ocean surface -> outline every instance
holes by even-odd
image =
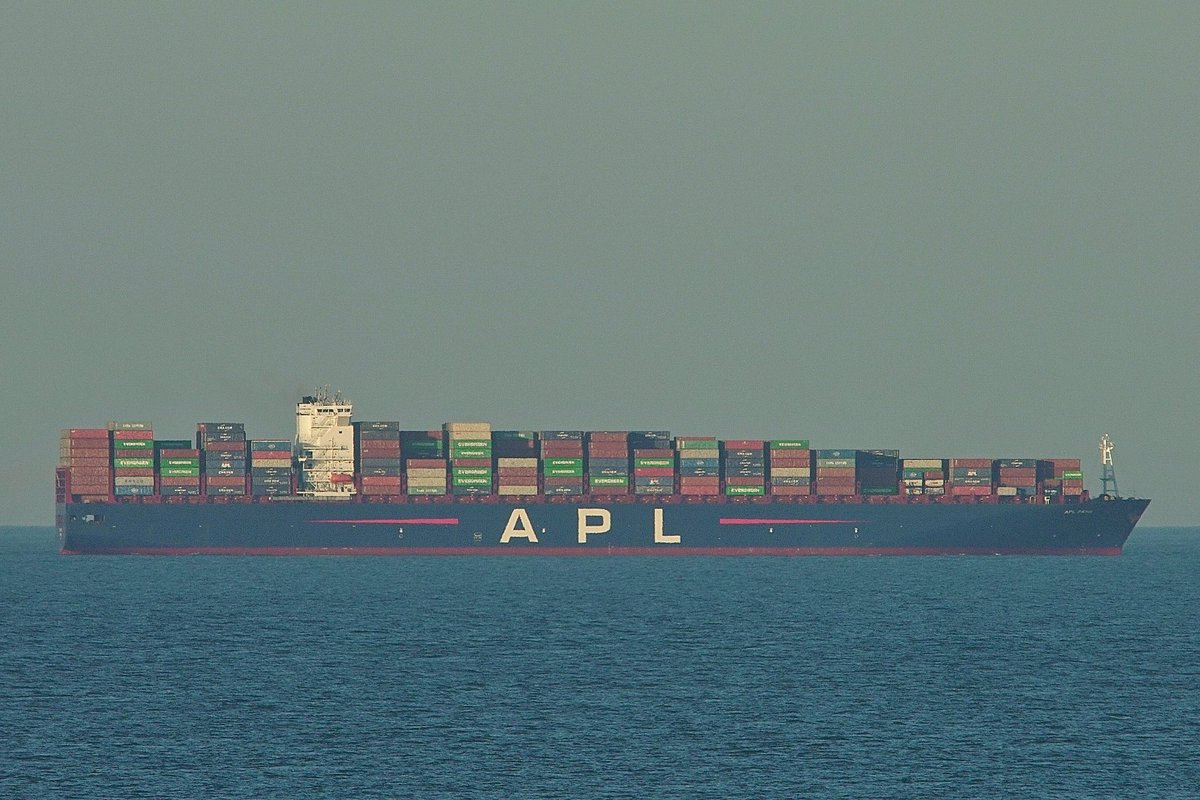
[[[646,558],[60,557],[53,529],[0,528],[0,798],[762,798],[995,798],[1200,798],[1200,529],[1138,529],[1121,557]]]

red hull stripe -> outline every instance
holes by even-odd
[[[751,518],[720,518],[719,523],[723,525],[781,525],[796,524],[800,525],[819,524],[864,524],[864,520],[830,519],[773,519]]]
[[[323,519],[309,520],[310,523],[333,524],[387,524],[391,525],[406,524],[441,525],[458,525],[461,521],[457,518],[419,518],[397,519],[375,519]]]
[[[667,545],[643,547],[547,547],[523,544],[508,546],[421,547],[350,547],[346,548],[296,547],[206,547],[184,548],[119,548],[87,550],[87,554],[124,555],[256,555],[279,556],[299,555],[416,556],[438,555],[453,556],[474,555],[497,556],[591,556],[621,555],[690,556],[857,556],[882,555],[1088,555],[1118,556],[1122,552],[1120,547],[1066,548],[1022,548],[999,551],[987,548],[859,547],[680,547]],[[62,554],[75,555],[85,552],[63,549]]]

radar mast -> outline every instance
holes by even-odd
[[[1101,438],[1099,446],[1101,456],[1103,495],[1108,497],[1119,498],[1119,493],[1112,454],[1114,447],[1114,443],[1106,432]]]

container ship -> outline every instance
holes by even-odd
[[[1109,449],[1103,447],[1105,492],[1092,498],[1084,488],[1079,458],[904,458],[894,449],[814,448],[803,438],[721,440],[714,436],[673,436],[667,431],[498,431],[486,422],[448,422],[432,430],[404,430],[398,421],[353,421],[350,401],[323,389],[297,403],[294,438],[248,438],[244,422],[200,422],[192,439],[156,439],[151,423],[131,420],[62,431],[56,481],[56,523],[63,554],[658,555],[894,555],[1009,554],[1118,555],[1150,500],[1117,496]]]

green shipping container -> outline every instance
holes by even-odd
[[[546,468],[561,468],[569,467],[582,469],[583,463],[583,458],[549,458],[544,460],[544,464]]]
[[[1064,470],[1058,477],[1065,479],[1070,479],[1079,480],[1083,478],[1083,474],[1082,471],[1076,470]]]
[[[451,481],[453,486],[464,487],[489,487],[493,484],[491,477],[464,476],[454,476]]]
[[[491,448],[482,449],[478,448],[468,449],[457,449],[452,447],[450,451],[450,459],[492,459],[492,452]]]
[[[131,457],[117,457],[113,459],[113,466],[116,468],[153,468],[153,458],[147,457],[143,458]]]
[[[727,486],[725,492],[727,496],[758,496],[765,495],[765,486],[761,485],[755,485],[751,486],[743,485],[737,485],[735,486]]]
[[[670,458],[634,458],[634,464],[635,468],[674,468],[674,460]]]
[[[486,477],[490,479],[492,475],[492,471],[486,467],[451,467],[452,477]]]
[[[113,440],[114,449],[121,450],[149,450],[153,449],[154,440],[146,439],[144,440]]]
[[[194,467],[199,468],[200,463],[198,458],[164,458],[160,460],[160,466],[164,468],[169,467]]]
[[[198,477],[200,474],[199,466],[194,467],[165,467],[160,470],[161,477]]]
[[[544,475],[550,477],[583,477],[583,472],[582,465],[574,467],[546,467],[544,470]]]
[[[802,449],[810,449],[810,440],[799,439],[797,440],[773,440],[768,443],[771,450]]]
[[[594,476],[589,479],[590,486],[628,486],[628,478],[616,476]]]
[[[676,440],[676,449],[682,450],[686,449],[690,450],[695,449],[719,449],[718,440],[715,438],[712,439],[696,440]]]

